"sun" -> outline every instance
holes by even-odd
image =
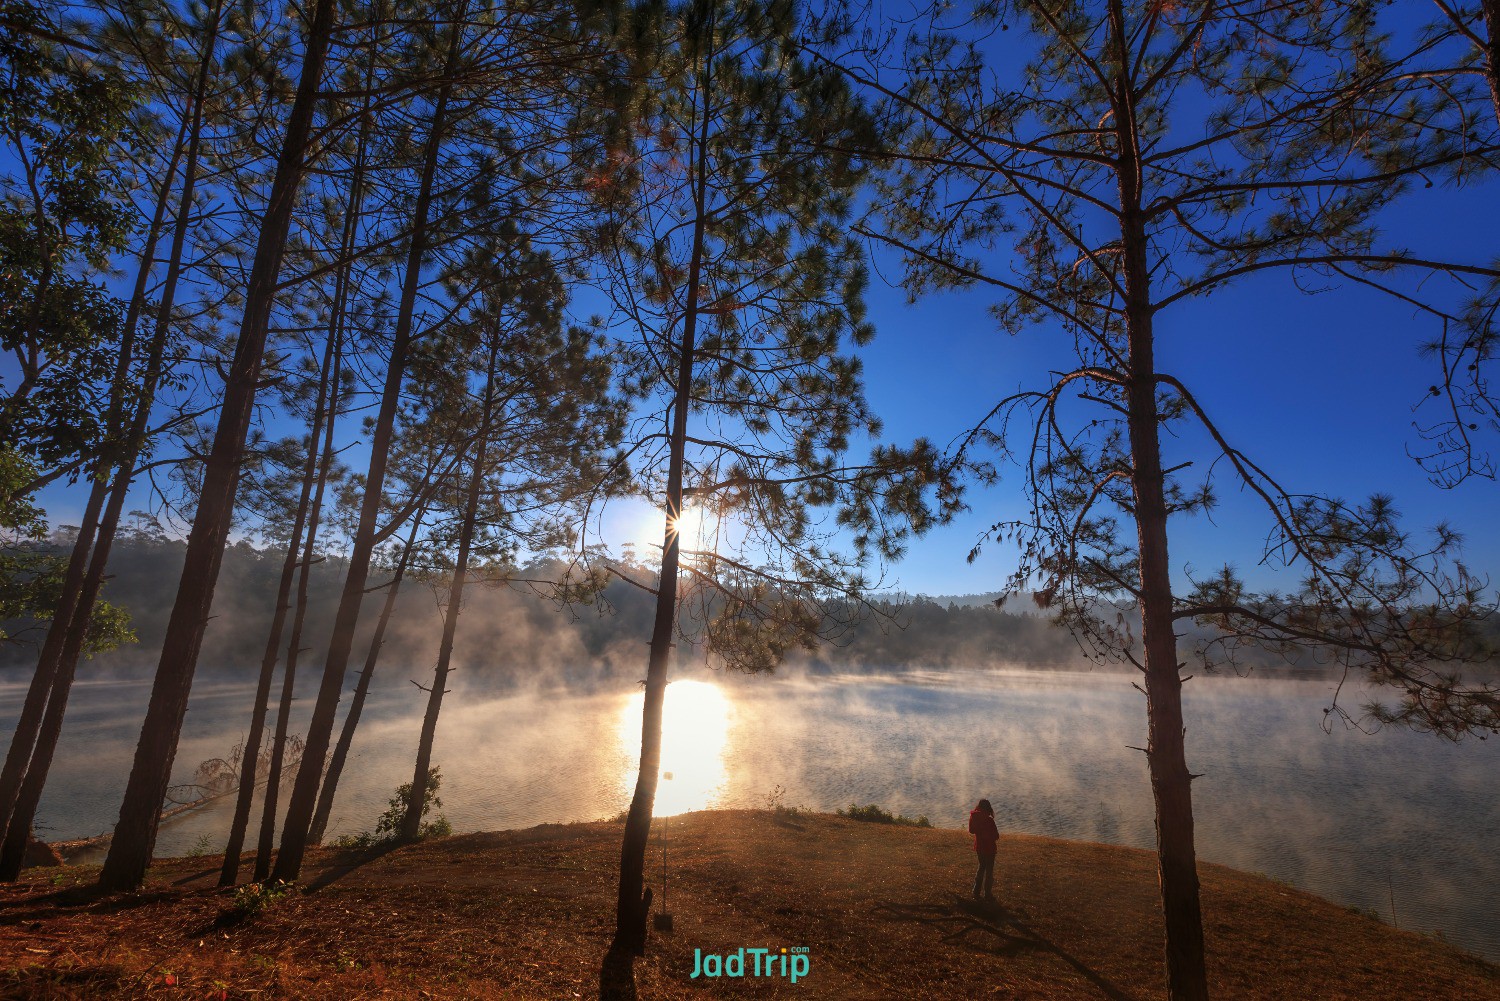
[[[668,523],[675,529],[681,540],[681,544],[690,548],[695,546],[702,538],[705,524],[705,512],[702,507],[692,506],[685,506],[679,516],[674,519],[668,519]]]

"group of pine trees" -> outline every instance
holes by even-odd
[[[688,601],[711,657],[739,671],[765,671],[869,609],[870,568],[964,505],[963,488],[1018,466],[1027,509],[998,517],[992,535],[1019,548],[1015,577],[1096,652],[1138,667],[1145,692],[1171,997],[1207,996],[1181,691],[1190,656],[1318,649],[1397,692],[1368,713],[1451,736],[1500,728],[1497,690],[1461,672],[1479,656],[1486,583],[1457,562],[1455,533],[1420,542],[1381,496],[1356,504],[1277,480],[1270,446],[1230,440],[1215,421],[1216,403],[1156,360],[1186,308],[1251,277],[1386,293],[1435,367],[1418,456],[1441,484],[1494,475],[1484,441],[1500,427],[1489,384],[1500,267],[1391,245],[1382,213],[1424,187],[1477,188],[1500,154],[1500,64],[1493,0],[1415,9],[1350,0],[1288,5],[1222,0],[1007,0],[921,5],[890,21],[857,4],[735,0],[311,1],[302,5],[211,0],[0,0],[4,199],[0,209],[0,531],[0,619],[47,623],[0,778],[0,877],[16,878],[82,656],[129,639],[129,622],[106,598],[111,550],[133,505],[165,511],[185,529],[185,552],[138,746],[100,883],[108,891],[137,888],[147,868],[226,548],[235,535],[265,539],[281,552],[274,613],[264,636],[222,880],[233,885],[255,820],[255,877],[295,880],[324,827],[399,589],[410,578],[439,582],[445,612],[401,835],[417,836],[466,587],[515,583],[566,602],[594,595],[621,566],[600,561],[589,530],[610,497],[645,495],[667,518],[658,566],[632,582],[652,596],[639,776],[622,843],[615,954],[645,948],[644,854],[656,790],[664,690]],[[999,329],[1037,327],[1060,343],[1045,383],[997,401],[951,449],[882,443],[855,351],[874,334],[863,300],[873,253],[894,264],[912,298],[955,286],[991,290]],[[1169,559],[1170,528],[1211,508],[1222,483],[1260,499],[1271,531],[1265,558],[1296,578],[1290,590],[1258,594],[1232,570],[1187,577]],[[306,649],[311,568],[333,551],[344,569],[326,646]],[[75,483],[83,514],[69,553],[34,544],[47,530],[40,491]],[[318,681],[299,763],[283,776],[293,686],[309,667]],[[677,531],[690,507],[720,526],[708,543]],[[557,571],[538,581],[516,569],[544,553]]]

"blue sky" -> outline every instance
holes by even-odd
[[[1465,561],[1500,580],[1500,539],[1493,526],[1500,484],[1476,478],[1451,491],[1434,487],[1406,451],[1417,443],[1412,408],[1435,377],[1435,363],[1419,356],[1418,346],[1433,330],[1407,308],[1373,292],[1343,288],[1312,296],[1297,291],[1285,275],[1271,273],[1167,314],[1159,327],[1159,367],[1182,374],[1228,435],[1292,489],[1329,493],[1355,501],[1375,491],[1391,494],[1413,530],[1447,520],[1465,534]],[[986,290],[935,294],[908,306],[904,292],[887,284],[899,275],[895,261],[881,257],[868,295],[878,337],[862,352],[870,401],[885,423],[885,440],[901,443],[922,435],[945,447],[1007,393],[1039,385],[1049,370],[1069,365],[1070,346],[1045,325],[1011,336],[999,331],[986,311],[993,298]],[[927,595],[997,591],[1014,563],[1013,552],[992,543],[972,565],[965,558],[985,527],[1022,511],[1014,470],[1007,470],[999,485],[970,489],[971,512],[911,543],[906,558],[889,569],[884,586]],[[1492,184],[1461,191],[1438,189],[1420,193],[1386,219],[1388,231],[1401,242],[1461,260],[1485,262],[1500,254],[1500,186]],[[1172,527],[1173,568],[1208,571],[1228,560],[1261,585],[1272,579],[1255,568],[1268,525],[1256,505],[1237,493],[1221,490],[1221,504],[1212,517],[1176,518]],[[623,501],[602,522],[607,543],[659,541],[659,517],[639,504]],[[76,522],[82,503],[77,491],[54,486],[41,496],[54,524]],[[359,449],[345,460],[360,465]]]
[[[1230,438],[1294,490],[1328,493],[1354,500],[1376,491],[1391,494],[1414,530],[1446,519],[1465,534],[1467,562],[1500,578],[1500,539],[1493,527],[1500,485],[1476,478],[1451,491],[1435,488],[1407,452],[1417,444],[1412,408],[1436,377],[1436,366],[1417,352],[1433,328],[1394,301],[1370,291],[1339,289],[1315,296],[1298,292],[1286,274],[1269,274],[1239,284],[1206,302],[1183,304],[1162,317],[1159,327],[1159,366],[1184,377]],[[868,299],[878,338],[863,353],[869,400],[884,420],[886,441],[905,442],[921,435],[944,447],[1010,392],[1040,386],[1049,370],[1069,366],[1070,347],[1045,325],[1013,337],[1000,332],[986,311],[993,298],[985,291],[938,294],[908,306],[903,292],[880,280],[900,274],[895,260],[881,255]],[[1006,547],[992,544],[972,566],[965,557],[987,525],[1020,514],[1022,501],[1012,469],[999,485],[970,491],[970,513],[912,543],[907,557],[892,569],[884,584],[917,593],[948,594],[990,591],[1001,587],[1014,559]],[[1463,190],[1440,188],[1416,192],[1382,219],[1396,242],[1441,258],[1486,264],[1500,254],[1500,185],[1492,183]],[[1240,494],[1221,489],[1221,504],[1211,518],[1179,518],[1173,523],[1172,554],[1175,569],[1209,570],[1228,560],[1262,584],[1271,579],[1255,570],[1267,526],[1256,506]],[[637,504],[625,503],[604,518],[605,542],[656,541],[660,518]],[[41,496],[54,523],[76,522],[82,503],[77,491],[57,487]],[[358,448],[344,457],[354,466],[363,464]]]
[[[1418,444],[1412,408],[1437,376],[1436,362],[1419,357],[1419,345],[1435,331],[1408,308],[1372,291],[1342,287],[1314,296],[1297,291],[1286,274],[1268,274],[1164,314],[1158,325],[1158,368],[1182,375],[1228,436],[1293,490],[1331,494],[1353,501],[1377,491],[1392,495],[1413,530],[1446,520],[1465,534],[1465,560],[1500,579],[1500,540],[1494,528],[1500,484],[1477,478],[1449,491],[1434,487],[1406,450]],[[945,445],[1009,392],[1038,386],[1049,370],[1069,366],[1070,345],[1045,325],[1011,336],[999,331],[984,310],[991,299],[983,290],[934,296],[908,307],[900,291],[877,285],[870,293],[879,335],[864,355],[870,397],[892,441],[923,435]],[[1006,483],[970,493],[971,513],[915,543],[897,570],[903,588],[918,593],[951,594],[997,590],[1015,561],[1005,548],[990,546],[972,566],[964,560],[974,541],[990,523],[1017,514],[1021,500],[1013,472]],[[1439,189],[1419,192],[1383,220],[1395,241],[1461,261],[1486,264],[1500,255],[1500,186],[1493,183],[1460,191]],[[1253,502],[1225,488],[1212,518],[1174,518],[1171,541],[1174,568],[1207,570],[1229,561],[1263,585],[1270,576],[1255,570],[1268,525]]]

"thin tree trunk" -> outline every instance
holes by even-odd
[[[318,0],[312,10],[301,71],[246,290],[246,303],[235,354],[224,388],[220,418],[205,471],[176,600],[168,624],[152,694],[109,854],[99,877],[102,888],[127,891],[141,885],[154,845],[158,819],[166,790],[232,516],[240,469],[258,386],[275,289],[296,200],[304,172],[303,160],[333,25],[335,0]]]
[[[707,147],[712,57],[709,53],[704,72],[703,118],[697,142],[694,229],[673,410],[665,510],[666,518],[662,562],[644,692],[641,747],[638,776],[623,834],[617,904],[617,926],[612,948],[642,955],[646,936],[646,902],[643,897],[644,865],[660,768],[662,712],[675,624],[680,557],[679,520],[682,510],[687,421],[691,400],[696,327],[702,278],[707,207]]]
[[[303,755],[289,803],[274,873],[275,877],[289,882],[299,878],[310,826],[368,576],[391,442],[409,348],[417,292],[426,245],[427,225],[435,177],[462,34],[461,19],[454,29],[442,85],[435,104],[432,128],[426,145],[401,298],[379,413],[371,442],[371,454],[361,511],[320,687],[309,724]]]
[[[346,717],[323,779],[308,837],[310,844],[322,844],[340,777],[361,716],[387,627],[392,616],[411,553],[425,516],[425,507],[414,516],[411,530],[388,587],[385,601],[370,643],[363,669],[358,679]]]
[[[451,665],[452,653],[459,618],[480,498],[485,476],[485,464],[491,427],[496,363],[499,351],[498,333],[491,342],[483,412],[478,431],[472,470],[467,488],[454,573],[444,620],[443,633],[418,745],[410,796],[399,834],[401,840],[411,842],[419,837],[437,723]]]
[[[1144,674],[1148,716],[1147,756],[1154,800],[1160,887],[1166,931],[1165,954],[1169,996],[1173,1001],[1205,1001],[1208,997],[1199,884],[1196,863],[1191,788],[1192,777],[1186,763],[1180,674],[1174,625],[1167,528],[1168,514],[1160,449],[1148,243],[1141,206],[1141,156],[1137,144],[1136,99],[1129,82],[1123,11],[1119,0],[1111,0],[1111,24],[1117,53],[1115,107],[1128,362],[1125,392],[1138,543]]]
[[[92,538],[107,490],[102,482],[94,481],[79,532],[66,569],[59,604],[56,608],[12,738],[4,766],[0,773],[0,814],[0,830],[8,831],[15,816],[16,799],[29,765],[61,660],[61,651],[66,631],[64,617],[72,617],[85,572],[89,547],[85,540],[85,531]],[[15,821],[29,836],[31,823]]]
[[[236,804],[218,885],[231,887],[236,881],[255,789],[258,781],[257,771],[271,686],[279,657],[287,615],[291,608],[292,590],[296,578],[320,451],[318,447],[324,423],[332,423],[329,403],[330,381],[338,377],[334,361],[339,333],[336,324],[331,324],[320,369],[318,394],[309,431],[309,446],[305,462],[296,512],[279,579],[276,603],[258,678],[249,731],[244,745]],[[268,801],[273,795],[272,788],[267,788]],[[278,722],[278,734],[283,730]]]
[[[1486,77],[1497,122],[1500,122],[1500,33],[1500,0],[1480,0],[1480,8],[1482,12],[1486,32],[1485,37],[1486,44],[1483,53],[1486,65]]]
[[[357,237],[365,186],[365,153],[371,126],[367,95],[357,143],[349,204],[342,230],[328,338],[320,379],[317,406],[309,434],[310,441],[296,520],[280,582],[276,615],[268,640],[258,684],[233,824],[220,878],[221,887],[235,884],[253,799],[270,690],[279,653],[303,533],[308,521],[310,493],[317,482],[316,510],[320,510],[332,454],[333,427],[336,422],[344,324],[350,292],[353,244]],[[264,879],[268,873],[275,814],[285,750],[286,723],[295,671],[295,659],[289,655],[266,786],[266,796],[255,864],[256,879]],[[373,55],[366,76],[366,90],[370,89],[374,65]],[[311,548],[304,558],[304,582]],[[321,430],[324,439],[320,450],[317,445]]]
[[[99,457],[85,513],[63,581],[62,599],[52,621],[0,785],[0,803],[6,804],[0,844],[0,880],[13,881],[19,876],[30,831],[60,735],[77,663],[86,640],[126,493],[138,459],[160,377],[172,299],[179,278],[186,219],[191,206],[201,134],[202,105],[219,26],[215,20],[207,36],[190,113],[184,115],[159,192],[130,303],[124,319],[122,343],[114,377],[107,429],[121,439]],[[136,333],[174,180],[185,149],[187,158],[163,296],[131,427],[122,427],[129,408],[129,370],[135,355]],[[42,717],[27,717],[40,682],[45,682]],[[116,476],[106,484],[111,468]]]
[[[44,712],[57,676],[68,627],[75,617],[90,554],[97,534],[99,517],[109,491],[106,482],[110,462],[108,454],[101,456],[91,481],[91,490],[64,576],[58,606],[55,610],[0,774],[0,839],[6,836],[19,792],[35,747]],[[182,155],[189,126],[189,117],[185,115],[156,200],[154,213],[143,249],[136,282],[124,321],[122,342],[113,385],[112,419],[118,422],[128,379],[129,365],[134,352],[134,335],[143,304],[178,165]],[[27,835],[30,831],[30,819],[26,820]]]
[[[255,872],[258,882],[268,878],[275,828],[276,811],[282,779],[297,669],[303,649],[301,645],[306,619],[311,569],[315,561],[316,546],[327,484],[334,454],[334,432],[338,409],[337,378],[335,374],[331,407],[325,426],[320,458],[315,479],[315,489],[310,507],[297,588],[296,604],[287,652],[282,691],[267,778],[267,785],[258,842]],[[342,366],[342,348],[339,340],[334,339],[333,372],[338,373]]]

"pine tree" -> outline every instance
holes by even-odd
[[[301,71],[279,154],[275,179],[269,192],[246,294],[240,330],[189,539],[184,569],[115,834],[99,882],[108,890],[128,890],[139,885],[149,864],[161,806],[168,781],[225,544],[262,365],[273,300],[296,199],[306,168],[306,147],[335,20],[335,0],[318,0],[312,8],[303,44]]]
[[[713,655],[742,670],[770,670],[788,648],[815,644],[830,598],[860,594],[866,553],[894,556],[904,529],[929,523],[925,483],[937,475],[925,442],[906,450],[881,448],[863,465],[844,459],[856,435],[877,435],[880,427],[862,395],[859,362],[844,352],[873,336],[861,299],[867,275],[861,249],[846,230],[866,166],[854,152],[871,145],[873,126],[836,74],[811,69],[794,54],[795,10],[791,4],[696,0],[659,11],[639,9],[620,31],[622,51],[633,53],[633,93],[593,175],[594,194],[609,211],[599,235],[622,325],[637,341],[629,356],[635,390],[652,402],[634,438],[633,462],[666,523],[645,686],[640,767],[623,837],[614,953],[640,953],[645,943],[644,856],[660,765],[662,709],[685,572],[694,585],[717,594],[718,619],[708,632]],[[722,512],[742,546],[685,552],[679,526],[688,497],[704,511]],[[854,553],[840,552],[818,523],[832,511],[854,537]]]
[[[884,98],[904,129],[879,222],[868,227],[906,257],[910,290],[981,285],[1002,297],[994,312],[1006,331],[1042,324],[1074,350],[1074,362],[1042,388],[1002,400],[959,453],[985,474],[985,446],[1022,466],[1031,512],[996,524],[993,534],[1017,543],[1022,557],[1012,587],[1029,586],[1099,652],[1131,662],[1143,675],[1170,997],[1201,1000],[1207,988],[1181,689],[1185,679],[1175,624],[1191,619],[1219,630],[1198,654],[1221,657],[1247,642],[1288,650],[1311,644],[1380,680],[1395,681],[1434,708],[1456,689],[1442,667],[1470,654],[1473,621],[1483,613],[1478,584],[1450,560],[1457,538],[1444,528],[1424,547],[1403,531],[1387,498],[1356,504],[1284,487],[1214,422],[1211,405],[1159,361],[1159,344],[1176,307],[1251,275],[1285,273],[1403,289],[1401,275],[1491,275],[1490,268],[1428,260],[1381,245],[1376,214],[1424,174],[1442,175],[1461,166],[1473,121],[1463,100],[1423,83],[1421,41],[1386,37],[1373,9],[1359,3],[1255,7],[1094,2],[979,5],[975,22],[955,30],[938,18],[901,42],[906,72],[899,82],[847,60],[850,74]],[[1169,525],[1213,505],[1215,473],[1262,501],[1272,529],[1266,559],[1301,576],[1292,592],[1255,594],[1230,568],[1180,587],[1169,559]],[[993,58],[998,30],[1023,25],[1027,63],[1010,71]],[[1205,442],[1208,463],[1177,454],[1183,441]]]

